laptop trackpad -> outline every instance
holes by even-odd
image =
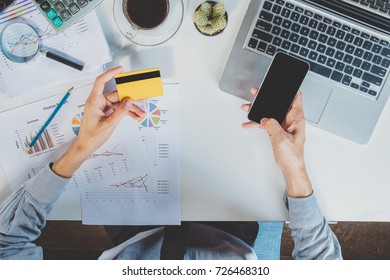
[[[300,88],[303,98],[303,102],[304,112],[306,120],[310,121],[314,123],[318,124],[328,101],[332,91],[332,87],[326,85],[318,82],[315,82],[308,77],[307,78]]]

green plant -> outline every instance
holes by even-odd
[[[214,35],[221,32],[226,28],[227,24],[226,9],[224,3],[218,3],[211,1],[207,1],[202,3],[195,12],[193,18],[195,24],[199,31],[205,34],[210,35]]]

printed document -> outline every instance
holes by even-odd
[[[13,6],[0,15],[0,32],[7,26],[18,20],[22,20],[30,24],[37,30],[39,39],[35,34],[21,34],[17,41],[3,43],[15,45],[32,44],[37,44],[41,41],[43,50],[50,50],[68,56],[85,63],[84,71],[79,71],[56,61],[50,59],[39,53],[34,59],[26,63],[16,63],[9,60],[0,52],[0,83],[2,87],[0,91],[2,94],[6,93],[12,97],[45,91],[53,93],[59,93],[58,86],[65,86],[67,89],[74,85],[85,85],[95,78],[97,73],[101,72],[102,66],[112,60],[111,53],[99,21],[95,11],[92,11],[80,20],[63,32],[57,33],[49,24],[30,0],[18,0]]]
[[[158,99],[152,99],[141,105],[148,114],[140,124],[131,118],[125,118],[119,125],[110,139],[87,159],[67,184],[63,197],[67,200],[80,201],[80,193],[82,200],[82,221],[87,224],[146,225],[179,224],[181,219],[180,166],[180,142],[179,85],[164,85],[165,95]],[[78,134],[83,116],[84,105],[91,89],[90,85],[76,89],[34,146],[31,153],[27,153],[26,148],[60,101],[63,96],[56,96],[1,113],[0,120],[3,136],[0,147],[0,160],[12,188],[15,192],[25,181],[34,176],[45,166],[59,158]]]
[[[82,218],[84,224],[99,224],[112,225],[125,224],[142,225],[157,225],[180,224],[181,218],[181,196],[180,130],[180,96],[178,84],[165,84],[164,89],[164,96],[154,98],[143,104],[138,104],[148,115],[139,125],[130,127],[131,133],[140,132],[146,147],[147,154],[152,166],[152,172],[135,177],[130,177],[125,180],[117,180],[114,184],[98,189],[88,190],[82,194]]]

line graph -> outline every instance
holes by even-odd
[[[103,160],[103,162],[97,161],[98,165],[91,161],[83,163],[88,165],[82,168],[84,170],[80,170],[73,175],[72,178],[66,187],[66,190],[82,187],[87,185],[94,184],[132,172],[134,172],[135,168],[131,158],[124,158],[122,155],[119,159],[113,160]]]
[[[112,150],[108,150],[101,153],[95,153],[91,154],[88,158],[88,160],[91,159],[95,159],[101,157],[108,158],[114,156],[122,156],[125,154],[116,151],[119,145],[118,143]]]
[[[88,202],[101,203],[107,206],[108,204],[113,203],[115,204],[114,208],[119,205],[145,203],[155,203],[159,198],[164,196],[157,189],[155,178],[153,173],[138,173],[142,175],[133,175],[127,180],[125,176],[115,182],[117,183],[112,183],[100,188],[86,192],[86,198]]]
[[[110,187],[121,188],[142,189],[144,189],[147,194],[149,192],[148,187],[146,184],[146,182],[148,179],[149,174],[145,174],[144,176],[135,177],[135,178],[128,180],[124,182],[117,183],[109,186],[112,186]]]
[[[35,47],[36,49],[38,44],[39,45],[40,40],[56,35],[55,31],[48,25],[43,29],[41,29],[38,27],[34,30],[31,26],[31,28],[26,30],[27,32],[23,34],[23,33],[19,34],[18,36],[14,36],[8,40],[7,39],[7,43],[11,52],[13,53],[19,48],[23,48],[21,49],[25,50],[26,46],[31,45]]]

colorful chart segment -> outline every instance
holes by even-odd
[[[155,104],[151,103],[147,103],[143,105],[143,109],[147,114],[147,115],[143,121],[141,123],[142,126],[147,127],[155,127],[160,122],[161,116],[161,112],[157,106]]]
[[[5,12],[0,15],[0,25],[8,22],[11,20],[21,17],[32,12],[36,11],[36,8],[34,4],[29,0],[18,0],[17,2],[12,5],[14,6],[9,7]]]
[[[78,114],[72,118],[72,129],[76,136],[79,134],[81,122],[83,115],[83,113],[79,113],[81,114]]]
[[[35,134],[30,133],[30,136],[25,139],[24,145],[27,153],[31,155],[37,153],[50,149],[54,147],[53,141],[47,129],[46,129],[38,139],[34,145],[31,149],[28,149],[29,146],[35,137],[35,136],[38,132],[33,133]]]

